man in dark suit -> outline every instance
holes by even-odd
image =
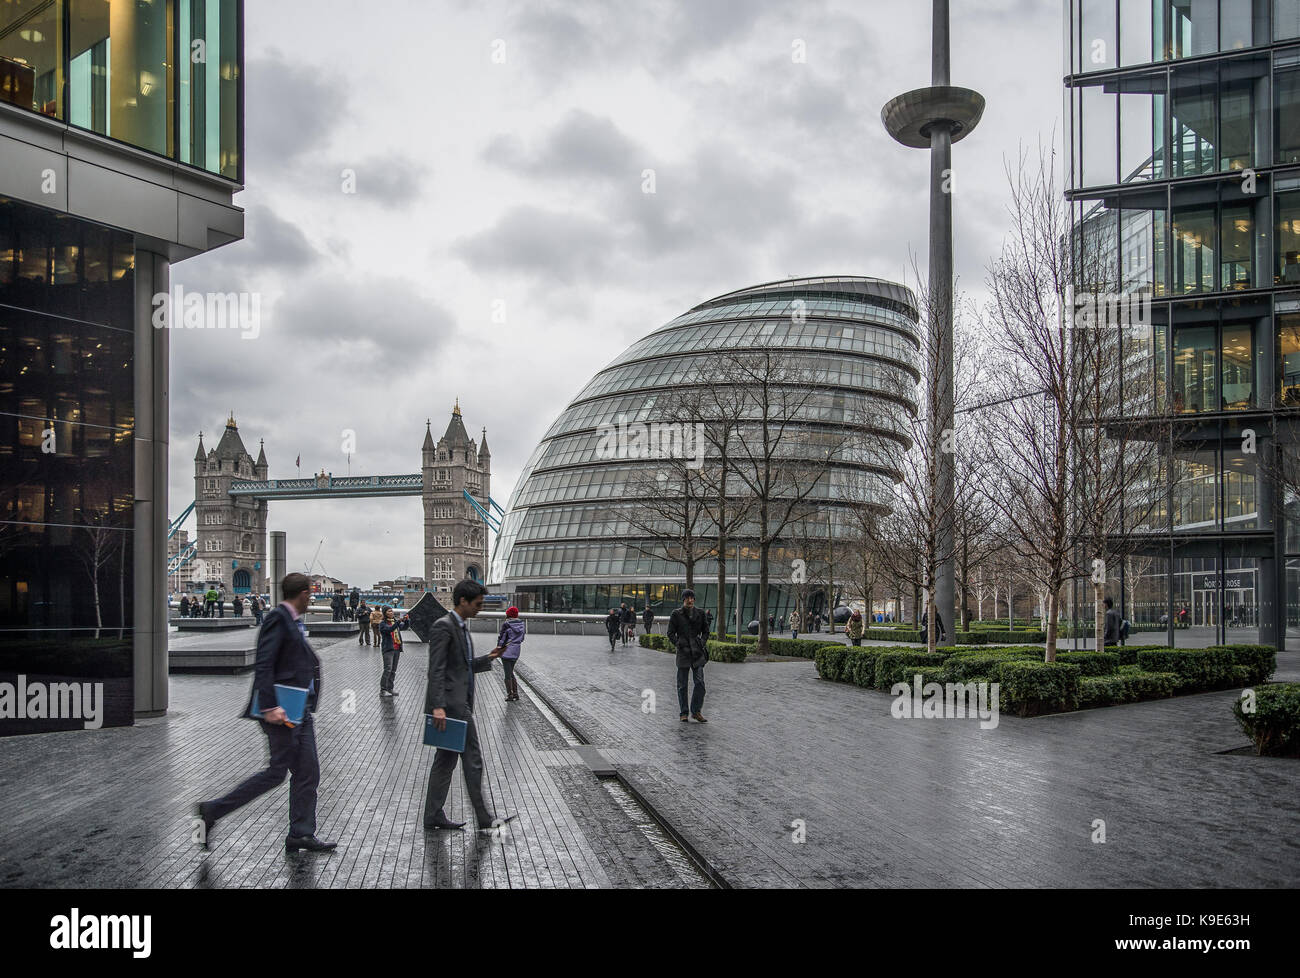
[[[252,691],[240,717],[258,719],[268,739],[270,758],[269,767],[249,778],[221,798],[197,804],[197,814],[204,821],[205,848],[216,821],[283,783],[286,776],[291,776],[288,836],[285,843],[286,851],[330,851],[338,843],[321,841],[315,837],[317,792],[320,776],[312,716],[318,705],[321,689],[321,662],[307,639],[302,617],[311,602],[310,580],[299,572],[285,576],[281,588],[283,600],[279,606],[266,614],[259,635]],[[310,689],[301,723],[295,726],[288,725],[285,711],[277,705],[276,684]],[[251,714],[255,697],[260,715]]]
[[[490,671],[493,660],[500,657],[504,650],[498,647],[488,654],[475,657],[467,621],[481,612],[486,588],[472,580],[461,580],[453,590],[453,610],[434,623],[430,630],[428,675],[424,713],[431,716],[437,730],[445,730],[447,716],[468,722],[464,754],[440,748],[436,752],[429,778],[423,821],[426,830],[462,828],[465,823],[452,821],[445,814],[444,807],[457,761],[461,761],[467,795],[474,810],[479,831],[489,831],[509,821],[514,815],[497,818],[486,805],[482,793],[483,763],[473,715],[476,673]]]
[[[681,722],[688,722],[691,715],[699,723],[707,722],[701,712],[706,690],[704,683],[704,668],[708,660],[707,642],[708,638],[707,620],[703,612],[695,606],[695,595],[692,589],[682,591],[683,605],[672,612],[667,631],[668,642],[676,648],[677,687]],[[690,700],[690,712],[688,717],[687,686],[693,675],[694,685]]]

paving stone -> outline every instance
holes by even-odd
[[[265,737],[254,723],[235,718],[248,696],[249,676],[172,676],[170,714],[128,728],[0,739],[0,887],[547,887],[678,886],[681,881],[669,871],[646,866],[652,847],[528,695],[506,705],[500,671],[480,676],[477,719],[485,756],[485,793],[496,812],[518,815],[497,838],[470,832],[424,833],[421,813],[432,751],[422,745],[422,714],[428,647],[411,641],[399,665],[397,699],[379,698],[380,655],[349,638],[329,644],[317,639],[325,670],[325,700],[315,719],[322,775],[318,808],[319,835],[341,842],[333,855],[285,854],[287,783],[218,823],[208,853],[191,843],[191,804],[221,793],[266,764]],[[446,810],[452,818],[473,823],[458,772]]]
[[[812,662],[710,663],[706,670],[708,725],[677,721],[674,661],[663,653],[636,647],[612,652],[601,641],[531,636],[522,661],[521,672],[732,885],[781,886],[1143,887],[1296,886],[1300,881],[1300,818],[1294,806],[1298,769],[1295,761],[1216,753],[1246,744],[1229,711],[1237,693],[1228,691],[1031,719],[1004,716],[994,730],[981,730],[977,720],[901,720],[891,717],[889,695],[819,680]],[[1300,655],[1280,655],[1279,676],[1293,675]],[[1091,842],[1094,818],[1106,821],[1106,844]],[[644,690],[654,690],[657,712],[642,711]],[[794,820],[802,819],[807,841],[795,843]]]

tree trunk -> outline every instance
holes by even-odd
[[[726,557],[727,537],[725,532],[720,532],[718,539],[718,630],[717,637],[719,641],[725,641],[727,624],[726,573]],[[740,627],[738,623],[736,641],[740,641]]]
[[[1046,630],[1046,641],[1045,662],[1053,662],[1056,658],[1058,631],[1059,603],[1059,586],[1050,593],[1048,600],[1048,618]]]
[[[759,635],[756,652],[762,655],[768,654],[769,647],[768,638],[769,594],[769,543],[765,540],[760,544],[759,593]],[[764,510],[763,517],[766,515]]]

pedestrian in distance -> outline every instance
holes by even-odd
[[[378,605],[371,609],[370,618],[370,626],[372,634],[372,640],[374,647],[380,647],[381,643],[380,626],[383,620],[383,614],[382,610]]]
[[[391,696],[398,695],[394,687],[395,675],[400,658],[402,647],[401,631],[410,627],[409,615],[398,619],[393,608],[385,608],[380,629],[383,643],[382,650],[384,669],[381,679],[381,696],[385,693]]]
[[[692,716],[699,723],[708,722],[701,713],[706,691],[704,680],[704,668],[708,660],[708,629],[706,615],[695,606],[694,590],[687,589],[682,592],[683,604],[670,615],[667,633],[668,641],[676,650],[676,681],[681,722],[688,722]],[[687,685],[693,678],[693,684],[688,712]]]
[[[789,617],[789,623],[792,639],[797,639],[801,623],[801,616],[797,609],[792,611]]]
[[[281,583],[282,604],[268,613],[258,638],[252,691],[240,717],[258,720],[267,738],[270,758],[267,768],[249,778],[219,799],[197,803],[196,812],[203,823],[203,844],[206,849],[218,820],[290,779],[289,826],[285,844],[286,851],[331,851],[337,844],[316,838],[317,793],[320,777],[313,718],[322,691],[321,661],[308,641],[303,618],[311,599],[310,582],[304,574],[290,573]],[[277,705],[276,684],[308,690],[305,712],[297,725],[289,723],[285,710]],[[253,714],[254,701],[260,713]]]
[[[519,618],[519,608],[511,606],[506,612],[506,619],[498,632],[497,647],[503,650],[501,658],[504,671],[504,680],[506,691],[506,702],[519,701],[517,682],[514,673],[526,635],[525,623]]]
[[[632,640],[634,630],[636,617],[634,609],[630,608],[626,603],[623,603],[620,608],[621,639],[624,647]]]
[[[655,617],[651,607],[648,603],[644,610],[642,618],[644,633],[648,635],[652,633]]]
[[[1103,603],[1105,608],[1103,627],[1103,646],[1121,645],[1122,627],[1122,619],[1119,611],[1114,608],[1113,598],[1106,596]]]
[[[504,650],[496,647],[486,655],[475,657],[468,622],[481,611],[486,590],[480,583],[467,579],[459,582],[452,591],[453,609],[432,625],[429,638],[429,662],[424,711],[437,730],[444,731],[448,717],[465,721],[467,726],[463,753],[440,748],[436,751],[429,777],[422,824],[426,830],[462,828],[465,823],[452,821],[445,813],[444,807],[455,767],[460,762],[468,800],[474,810],[478,830],[482,832],[498,828],[514,816],[496,817],[485,803],[482,790],[483,763],[473,712],[475,697],[475,674],[490,670],[494,659],[501,657]]]
[[[185,618],[189,618],[190,602],[188,596],[182,595],[178,608],[179,608],[180,617]]]
[[[359,623],[358,636],[358,645],[370,646],[370,633],[371,631],[369,621],[370,612],[368,607],[362,599],[356,611],[356,618]]]
[[[864,624],[863,617],[860,611],[854,610],[850,616],[846,626],[846,632],[853,646],[860,646],[864,633]]]
[[[615,651],[616,644],[620,630],[622,627],[622,619],[621,612],[617,609],[611,608],[605,621],[605,625],[609,639],[611,652]]]
[[[260,627],[264,622],[264,604],[261,598],[256,595],[251,595],[249,604],[251,613],[254,617],[256,625]]]
[[[226,596],[224,586],[218,591],[217,603],[218,613],[219,617],[224,618],[224,614],[226,601]]]
[[[347,618],[348,622],[356,620],[357,613],[361,600],[360,591],[354,587],[351,592],[348,599],[349,611]]]
[[[708,609],[705,613],[706,623],[706,633],[711,636],[713,632],[713,627],[714,615],[712,609]]]
[[[232,606],[234,617],[241,618],[243,617],[244,605],[243,599],[237,594],[233,599]]]

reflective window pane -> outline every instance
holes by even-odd
[[[1174,58],[1184,58],[1213,53],[1218,49],[1218,0],[1169,0],[1170,36]]]
[[[1300,162],[1300,50],[1290,49],[1276,54],[1274,82],[1274,117],[1275,163],[1282,164]]]
[[[55,117],[62,117],[63,70],[62,61],[63,0],[5,0],[0,6],[0,101]]]
[[[1162,17],[1159,0],[1151,2],[1123,2],[1119,3],[1121,65],[1125,66],[1148,63],[1160,59],[1160,47],[1158,43],[1161,32],[1154,29],[1154,22]]]
[[[1275,285],[1300,286],[1300,190],[1278,194],[1275,199],[1278,217],[1276,228],[1276,262]]]
[[[1166,176],[1165,167],[1164,126],[1167,87],[1165,73],[1160,71],[1126,77],[1119,82],[1120,130],[1120,181],[1124,183],[1160,179]]]
[[[1221,66],[1219,101],[1220,140],[1217,166],[1219,170],[1238,170],[1265,163],[1267,113],[1262,109],[1268,105],[1268,57],[1243,57],[1224,62]]]
[[[1117,66],[1116,5],[1114,0],[1080,0],[1080,30],[1079,43],[1082,72],[1106,70]]]
[[[181,160],[235,180],[239,179],[238,98],[239,83],[238,12],[236,0],[177,0],[177,23],[180,58],[177,75],[180,123],[179,143]]]
[[[1117,102],[1115,96],[1102,85],[1090,85],[1080,90],[1082,123],[1081,166],[1082,186],[1106,186],[1117,183]]]
[[[172,155],[173,144],[170,4],[132,0],[69,0],[71,25],[69,79],[70,103],[69,120],[74,124],[159,154]]]
[[[1277,326],[1279,349],[1280,384],[1278,390],[1278,403],[1287,407],[1300,406],[1300,314],[1289,314],[1277,317]],[[1300,486],[1300,477],[1294,483]],[[1291,549],[1300,551],[1300,547]],[[1296,476],[1300,476],[1299,468]]]
[[[1217,72],[1214,66],[1197,65],[1175,69],[1171,77],[1171,163],[1174,176],[1188,176],[1213,172],[1217,161],[1217,155],[1214,149],[1216,113]]]
[[[1280,40],[1300,37],[1300,0],[1273,0],[1273,35],[1275,40]]]

